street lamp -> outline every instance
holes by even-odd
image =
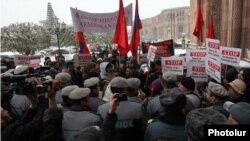
[[[182,33],[182,48],[185,48],[185,39],[186,33]]]
[[[57,21],[55,24],[55,26],[54,31],[55,29],[54,33],[55,33],[57,37],[57,41],[58,51],[59,55],[61,55],[60,46],[59,38],[60,32],[60,31],[65,29],[66,25],[64,22],[60,23]]]

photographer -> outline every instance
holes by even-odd
[[[12,120],[12,119],[5,111],[5,117],[1,117],[1,122],[4,122],[3,126],[1,126],[2,132],[2,140],[5,141],[26,141],[28,140],[35,141],[39,140],[42,135],[42,134],[44,127],[43,118],[45,109],[47,109],[48,105],[48,100],[44,98],[46,97],[42,94],[37,93],[36,88],[35,85],[39,83],[41,82],[37,81],[36,82],[32,89],[34,90],[33,93],[27,93],[26,97],[27,96],[31,104],[30,105],[28,110],[20,120]],[[52,86],[49,86],[48,89],[49,107],[55,107],[55,90],[50,88],[52,87],[52,88],[56,87],[57,83],[57,81],[52,81]],[[1,113],[4,112],[2,109]]]
[[[114,117],[117,116],[117,120],[115,123],[114,132],[110,133],[110,134],[114,133],[111,135],[113,139],[113,140],[122,141],[127,141],[129,140],[134,141],[143,140],[143,138],[146,122],[145,117],[145,113],[141,104],[135,102],[127,101],[127,94],[126,96],[128,85],[126,79],[121,77],[117,77],[113,79],[112,79],[110,83],[112,95],[112,101],[109,102],[99,106],[98,109],[97,113],[100,114],[103,119],[108,115],[113,113],[109,111],[109,105],[112,104],[114,98],[114,94],[116,95],[115,97],[119,103],[119,105],[115,111],[115,113]]]

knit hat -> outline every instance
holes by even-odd
[[[195,81],[190,77],[185,77],[181,79],[181,83],[186,89],[191,90],[195,90]]]
[[[240,79],[235,79],[235,80],[229,83],[229,86],[234,89],[237,93],[243,95],[245,90],[246,90],[247,86],[246,86],[245,82]]]
[[[228,96],[228,93],[226,89],[221,85],[214,82],[209,81],[211,82],[208,83],[208,89],[214,94],[220,97],[224,97]]]
[[[150,86],[151,86],[151,88],[155,91],[160,91],[164,88],[163,87],[161,83],[161,80],[159,79],[157,79],[153,81]]]

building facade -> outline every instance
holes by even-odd
[[[190,13],[189,7],[180,7],[176,8],[168,9],[163,10],[160,14],[154,17],[142,20],[143,30],[142,28],[141,35],[142,41],[145,40],[149,40],[147,41],[154,40],[162,40],[173,39],[177,40],[178,39],[182,39],[184,35],[188,40],[190,33],[190,24],[189,19],[190,16],[189,11]]]
[[[190,34],[191,42],[194,42],[200,45],[196,37],[192,35],[193,30],[195,26],[195,21],[197,9],[198,2],[202,3],[201,4],[201,8],[204,21],[203,32],[203,37],[206,38],[208,28],[210,15],[213,15],[213,20],[214,28],[216,39],[219,39],[221,46],[231,47],[242,48],[242,58],[249,58],[250,56],[246,55],[249,50],[250,52],[250,1],[248,0],[190,0],[190,10],[191,20],[190,29],[192,30]]]

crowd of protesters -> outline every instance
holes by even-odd
[[[19,89],[15,82],[5,82],[2,78],[8,78],[17,75],[26,75],[31,73],[36,70],[24,66],[13,68],[7,68],[7,70],[1,72],[1,129],[2,133],[1,138],[4,141],[25,141],[29,140],[34,141],[61,141],[65,140],[70,141],[148,141],[189,140],[196,141],[203,140],[204,136],[204,125],[250,125],[250,68],[235,68],[229,66],[224,70],[221,84],[210,78],[204,82],[195,82],[191,77],[174,75],[168,72],[162,72],[160,59],[148,64],[145,62],[138,63],[134,58],[127,58],[119,57],[116,52],[105,55],[105,57],[95,58],[83,67],[75,66],[73,61],[68,61],[61,63],[57,61],[53,62],[48,58],[45,59],[45,65],[50,69],[45,71],[46,76],[34,76],[23,80],[31,82],[32,86],[30,91]],[[38,91],[38,86],[42,85],[46,78],[46,82],[50,82],[45,91]],[[15,88],[13,91],[13,84]]]

